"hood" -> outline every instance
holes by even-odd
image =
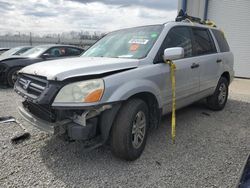
[[[30,74],[33,75],[37,75],[45,77],[49,80],[64,80],[68,78],[77,77],[81,76],[96,75],[116,71],[131,68],[135,68],[139,65],[139,60],[131,59],[117,58],[95,57],[79,57],[77,58],[63,59],[43,62],[34,64],[26,67],[21,70],[20,73]]]

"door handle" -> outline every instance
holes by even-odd
[[[220,63],[222,62],[222,59],[216,59],[218,60],[215,62]]]
[[[191,69],[198,68],[200,65],[196,63],[194,63],[191,65]]]

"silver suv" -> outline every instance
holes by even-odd
[[[181,108],[206,97],[208,107],[213,110],[222,110],[227,102],[228,92],[228,87],[233,79],[233,55],[222,32],[216,28],[205,25],[181,21],[179,22],[171,22],[161,25],[154,25],[125,29],[109,33],[84,53],[82,57],[44,62],[26,67],[19,72],[19,76],[15,86],[15,91],[25,98],[18,110],[22,117],[28,122],[41,129],[54,134],[64,133],[69,140],[84,140],[92,149],[106,143],[110,144],[113,152],[117,156],[126,160],[135,160],[140,156],[145,147],[147,136],[151,129],[160,126],[161,116],[171,112],[171,103],[172,99],[171,88],[170,67],[162,59],[173,60],[176,66],[176,92],[177,108]]]

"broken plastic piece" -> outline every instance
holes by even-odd
[[[31,136],[29,132],[23,132],[25,133],[21,133],[17,135],[12,138],[11,139],[11,143],[14,144],[18,144],[26,140],[30,139]]]
[[[31,137],[30,133],[26,131],[25,127],[13,117],[12,116],[9,116],[5,117],[0,117],[0,123],[6,123],[13,122],[20,126],[23,130],[24,132],[17,135],[12,138],[11,139],[11,143],[13,144],[17,144],[22,142],[30,138]]]
[[[7,117],[0,117],[0,123],[16,122],[14,121],[16,121],[14,117],[10,116],[5,116]]]

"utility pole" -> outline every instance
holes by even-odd
[[[30,46],[32,46],[32,33],[30,31],[30,40],[29,43],[30,41]]]
[[[60,34],[58,34],[58,44],[60,44]]]

